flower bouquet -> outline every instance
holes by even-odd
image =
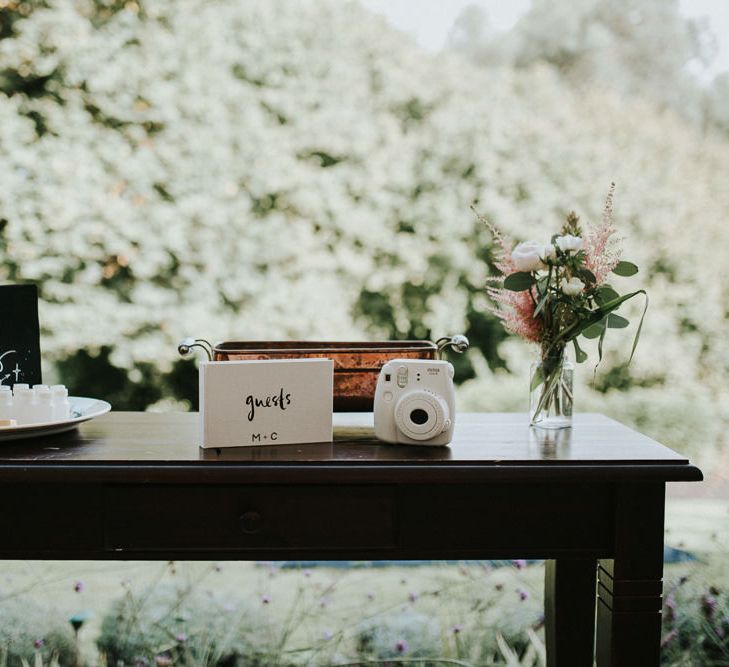
[[[621,260],[621,248],[612,219],[613,183],[606,200],[601,223],[583,232],[578,216],[573,212],[569,214],[559,234],[555,234],[546,246],[535,241],[526,241],[515,246],[481,216],[475,213],[490,229],[499,248],[495,263],[502,276],[496,279],[498,284],[488,288],[488,294],[498,305],[491,311],[501,319],[507,330],[540,346],[540,358],[532,367],[530,382],[530,420],[532,424],[547,428],[562,428],[571,425],[572,409],[572,366],[565,358],[565,348],[572,342],[577,363],[585,362],[587,356],[578,343],[579,336],[589,339],[598,339],[598,357],[602,359],[603,343],[608,330],[628,327],[628,320],[615,313],[620,305],[639,294],[646,296],[645,306],[634,339],[630,357],[632,361],[648,303],[646,291],[640,290],[621,295],[607,282],[610,275],[631,276],[639,271],[635,264]]]

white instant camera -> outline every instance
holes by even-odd
[[[439,360],[421,360],[395,359],[388,362],[382,367],[377,383],[374,399],[374,428],[376,438],[390,443],[441,446],[451,443],[455,420],[455,395],[453,382],[454,368],[450,362]]]

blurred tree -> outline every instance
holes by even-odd
[[[690,70],[707,65],[716,56],[716,43],[705,21],[689,19],[680,14],[678,0],[535,0],[531,9],[507,33],[497,33],[490,29],[488,19],[483,10],[472,5],[460,15],[449,38],[451,46],[467,54],[479,64],[524,68],[540,62],[551,65],[573,84],[579,87],[598,84],[612,88],[627,96],[642,96],[663,107],[672,108],[697,123],[704,120],[704,90]]]

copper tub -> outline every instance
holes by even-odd
[[[319,358],[333,359],[334,365],[334,385],[333,408],[335,412],[363,412],[372,411],[377,378],[383,365],[388,361],[395,358],[416,359],[436,359],[439,347],[431,341],[342,342],[285,341],[281,342],[245,341],[226,341],[215,344],[212,349],[213,361]]]

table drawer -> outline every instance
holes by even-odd
[[[518,484],[501,483],[485,485],[414,487],[402,491],[401,534],[403,541],[413,547],[436,553],[449,550],[476,550],[483,554],[507,552],[514,554],[553,554],[559,551],[580,549],[606,551],[612,543],[612,527],[611,490],[603,486],[583,484]]]
[[[108,487],[105,491],[105,549],[115,551],[153,551],[169,549],[181,551],[230,550],[270,550],[336,549],[392,547],[396,542],[394,488],[386,486],[325,486],[311,485],[289,486],[224,486],[127,485]]]

